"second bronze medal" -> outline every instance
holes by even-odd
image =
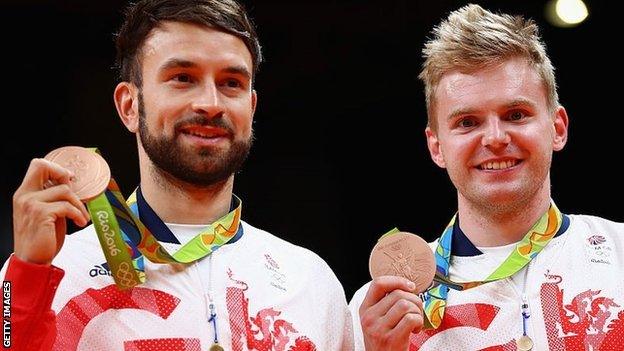
[[[406,278],[415,283],[416,287],[416,292],[423,292],[430,287],[434,277],[436,268],[434,256],[429,246],[425,240],[414,234],[403,232],[399,232],[383,237],[377,243],[371,253],[369,263],[369,268],[372,278],[385,275],[400,276]]]

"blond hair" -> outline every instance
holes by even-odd
[[[553,111],[559,105],[554,73],[554,68],[546,53],[545,46],[539,35],[537,26],[533,20],[505,14],[496,14],[486,10],[478,5],[470,4],[450,13],[448,17],[432,30],[433,38],[428,41],[422,51],[425,61],[419,77],[424,82],[428,117],[428,126],[436,131],[436,124],[433,119],[436,89],[443,75],[453,70],[459,70],[463,72],[472,72],[504,61],[516,57],[525,58],[541,77],[547,92],[547,101],[549,109]]]

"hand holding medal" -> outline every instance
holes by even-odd
[[[70,191],[86,205],[90,214],[100,242],[116,283],[122,289],[130,288],[142,282],[142,272],[137,272],[131,254],[133,250],[126,245],[114,211],[106,194],[112,191],[118,191],[117,185],[111,176],[110,168],[102,156],[98,154],[96,149],[91,149],[75,146],[66,146],[54,150],[46,155],[45,159],[64,168],[72,173],[69,184]],[[52,188],[56,185],[51,178],[44,183],[45,188]]]
[[[113,211],[106,197],[107,188],[115,189],[117,184],[112,180],[110,170],[105,160],[95,150],[74,146],[69,146],[53,150],[43,159],[36,159],[32,161],[23,182],[14,195],[14,217],[15,255],[23,261],[39,264],[50,264],[63,245],[66,233],[66,219],[71,219],[79,226],[87,226],[90,216],[94,223],[99,239],[116,282],[122,289],[131,287],[139,283],[140,279],[133,266],[132,258],[122,237]]]
[[[13,196],[14,230],[14,250],[17,257],[26,262],[48,265],[60,250],[64,242],[67,229],[66,219],[73,220],[77,226],[87,226],[89,219],[89,214],[81,200],[89,198],[104,190],[108,182],[106,174],[110,177],[110,172],[107,165],[96,158],[89,157],[85,159],[83,150],[88,153],[94,153],[82,148],[71,147],[67,149],[60,149],[55,152],[50,153],[48,159],[36,159],[32,160],[21,184]],[[59,161],[53,163],[50,159]]]
[[[417,294],[426,290],[431,284],[435,270],[435,264],[431,250],[425,241],[413,234],[394,230],[381,237],[371,254],[369,264],[370,272],[373,279],[366,295],[359,309],[359,313],[366,350],[375,350],[404,349],[408,343],[411,333],[420,331],[424,323],[423,303]]]

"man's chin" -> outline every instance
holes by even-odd
[[[228,148],[223,146],[211,145],[201,145],[182,143],[178,143],[176,148],[176,152],[180,155],[186,155],[191,158],[196,157],[216,157],[221,154],[227,154]]]
[[[202,188],[211,187],[226,182],[233,174],[232,172],[220,171],[192,170],[188,170],[185,172],[168,173],[168,174],[179,181],[180,181],[196,187]]]
[[[505,186],[503,187],[482,187],[481,190],[474,194],[473,198],[484,207],[488,208],[512,208],[521,202],[522,202],[527,192],[512,186]]]

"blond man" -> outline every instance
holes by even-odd
[[[568,115],[558,100],[553,68],[534,22],[521,17],[489,12],[476,5],[468,5],[450,14],[433,32],[433,37],[423,49],[425,60],[420,77],[424,82],[429,122],[425,132],[431,157],[435,164],[446,170],[457,191],[458,211],[437,241],[430,244],[435,254],[438,274],[458,284],[457,290],[449,289],[449,284],[436,284],[423,295],[424,302],[413,292],[413,286],[404,278],[386,276],[373,280],[356,292],[350,304],[356,331],[356,350],[620,350],[624,331],[624,263],[624,225],[592,216],[562,214],[551,198],[550,170],[553,152],[562,150],[567,141]]]

